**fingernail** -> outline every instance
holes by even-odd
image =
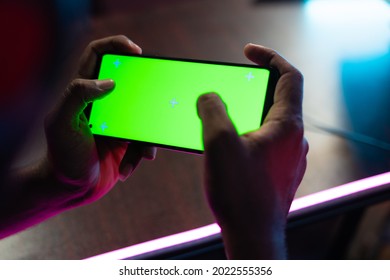
[[[120,179],[123,181],[125,181],[131,174],[133,170],[133,165],[131,164],[127,164],[123,166],[120,171]]]
[[[249,43],[249,45],[262,48],[265,48],[265,46],[260,44]]]
[[[136,46],[137,52],[138,54],[142,54],[142,50],[141,47],[140,47],[136,44],[130,40],[129,41],[130,45],[134,46],[135,48]]]
[[[155,147],[151,147],[149,148],[145,148],[143,152],[143,158],[150,160],[154,160],[156,156],[156,149]]]
[[[109,79],[105,80],[98,80],[96,81],[96,85],[99,89],[104,90],[112,89],[113,88],[115,84],[113,80]]]
[[[135,45],[137,49],[139,54],[142,54],[142,51],[141,47],[140,47],[137,45]]]

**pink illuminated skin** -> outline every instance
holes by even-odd
[[[95,256],[87,259],[88,260],[113,260],[129,258],[151,252],[156,251],[189,242],[212,236],[221,232],[220,227],[216,224],[212,224],[207,226],[184,232],[160,238],[118,250]],[[387,184],[390,184],[390,172],[386,173],[360,180],[336,187],[296,199],[293,202],[290,209],[290,213],[292,213],[335,200],[346,198],[352,195],[362,193],[368,190],[374,189]]]
[[[7,178],[7,184],[0,189],[0,196],[3,200],[0,206],[0,239],[34,225],[66,210],[98,200],[113,188],[118,180],[125,180],[134,170],[142,158],[153,159],[156,152],[155,148],[147,148],[122,142],[95,140],[89,128],[87,119],[83,112],[88,103],[105,95],[114,87],[114,82],[110,80],[93,80],[94,71],[97,66],[98,56],[104,52],[114,52],[126,54],[141,54],[141,49],[125,36],[115,36],[91,42],[83,53],[76,78],[69,84],[62,98],[52,111],[47,116],[45,122],[45,128],[47,143],[47,153],[40,161],[35,164],[22,169],[16,170]]]

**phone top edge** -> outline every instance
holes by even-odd
[[[95,75],[96,79],[98,77],[99,69],[101,64],[102,58],[106,55],[114,55],[126,57],[135,57],[155,59],[168,60],[178,61],[185,62],[192,62],[197,63],[212,64],[230,66],[245,67],[270,70],[270,72],[275,72],[275,69],[271,67],[267,67],[261,66],[254,64],[250,64],[230,62],[213,60],[193,59],[189,58],[173,57],[165,56],[161,56],[146,54],[124,54],[112,52],[109,52],[102,54],[99,56],[99,60],[97,65],[97,69]]]

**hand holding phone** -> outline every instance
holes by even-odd
[[[196,110],[196,101],[200,95],[209,92],[215,92],[219,94],[227,107],[228,112],[240,134],[255,130],[259,127],[272,103],[274,86],[276,82],[276,72],[269,68],[263,68],[253,65],[246,65],[154,57],[131,55],[104,54],[101,59],[98,79],[113,79],[116,84],[115,88],[106,98],[94,102],[90,111],[89,122],[93,134],[127,141],[147,143],[156,146],[198,153],[202,153],[204,149],[201,133],[202,129]]]
[[[107,139],[96,139],[92,134],[88,126],[88,120],[84,112],[88,102],[109,94],[109,90],[114,87],[114,82],[110,80],[95,81],[95,70],[99,66],[98,59],[103,52],[120,52],[124,54],[140,54],[142,50],[125,36],[113,36],[94,41],[89,44],[81,56],[80,64],[77,70],[78,75],[67,87],[61,99],[46,117],[45,128],[48,150],[47,162],[50,167],[49,171],[54,173],[53,177],[61,184],[57,189],[60,194],[60,188],[64,188],[64,196],[81,195],[85,196],[74,201],[72,205],[69,200],[68,206],[75,206],[96,200],[104,195],[116,184],[119,179],[123,180],[129,176],[143,158],[152,158],[155,149]]]
[[[285,230],[287,217],[292,200],[305,172],[308,144],[304,137],[302,118],[303,79],[301,73],[277,53],[271,49],[256,45],[249,44],[244,48],[247,58],[262,66],[276,68],[280,74],[274,97],[275,101],[270,110],[261,128],[241,136],[236,131],[219,97],[213,94],[202,96],[198,102],[198,111],[203,124],[203,134],[205,146],[204,165],[205,193],[216,220],[221,227],[226,251],[228,258],[239,259],[279,259],[286,258]]]

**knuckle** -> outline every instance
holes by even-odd
[[[74,79],[74,80],[70,82],[64,93],[64,97],[67,98],[74,94],[76,93],[74,92],[79,92],[87,90],[87,86],[84,80],[80,79]]]
[[[296,155],[296,157],[305,160],[309,150],[309,145],[304,133],[304,126],[301,117],[298,116],[278,121],[278,127],[279,127],[276,138],[271,139],[271,141],[275,141],[274,145],[270,145],[278,149],[284,149],[292,155]]]
[[[86,48],[86,50],[93,50],[97,47],[96,46],[100,44],[101,40],[102,39],[96,39],[98,40],[94,40],[90,42],[89,42]]]
[[[239,140],[239,138],[237,134],[233,129],[234,128],[227,126],[223,126],[225,127],[221,127],[214,133],[213,137],[210,137],[207,142],[207,146],[225,150],[227,149],[231,151],[235,149],[233,148],[238,144]]]
[[[235,141],[237,137],[237,135],[233,129],[230,127],[226,126],[224,127],[219,129],[216,134],[216,139],[219,139],[230,142],[234,140]]]
[[[276,57],[280,56],[278,52],[277,51],[273,49],[269,49],[269,54],[270,60],[274,59]]]
[[[118,40],[122,40],[127,41],[125,40],[129,41],[128,37],[122,34],[119,34],[113,37]]]
[[[286,119],[280,121],[281,127],[284,133],[286,138],[293,139],[297,142],[302,142],[304,138],[304,127],[303,123],[302,118],[301,116],[291,116],[290,118]]]
[[[299,83],[302,84],[304,83],[304,76],[301,71],[300,71],[297,69],[296,68],[293,74],[294,79]]]
[[[267,54],[270,65],[278,65],[280,60],[280,58],[283,58],[279,52],[273,49],[269,48],[267,48],[268,52]],[[277,66],[276,68],[278,68]]]
[[[91,41],[87,46],[87,50],[92,50],[96,53],[101,53],[97,50],[102,46],[106,44],[111,44],[116,41],[130,41],[128,37],[122,34],[118,34],[118,35],[111,36],[95,40]]]
[[[302,73],[297,69],[295,67],[291,67],[293,68],[288,72],[290,73],[285,74],[288,79],[289,83],[293,86],[295,92],[298,89],[300,89],[304,83],[304,77]]]
[[[76,90],[81,88],[84,87],[84,83],[82,79],[75,79],[69,84],[68,88],[72,90]]]

